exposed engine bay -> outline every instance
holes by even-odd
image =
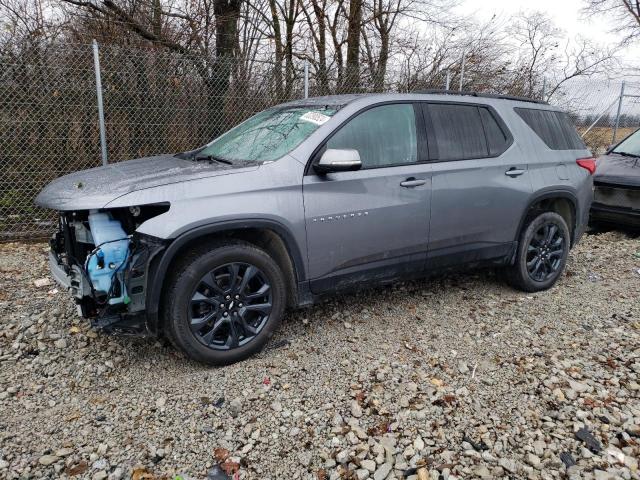
[[[163,242],[156,238],[136,233],[138,226],[148,219],[165,212],[169,209],[169,204],[160,204],[116,209],[60,212],[59,228],[51,240],[50,264],[55,278],[62,285],[70,290],[76,302],[80,316],[90,319],[95,327],[123,334],[147,334],[144,315],[147,284],[151,259],[164,248]]]

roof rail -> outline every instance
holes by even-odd
[[[502,99],[526,102],[548,105],[548,102],[529,98],[509,95],[482,93],[471,91],[462,91],[439,89],[427,89],[425,90],[420,90],[414,91],[411,93],[426,94],[458,95],[486,98]]]

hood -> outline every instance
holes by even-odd
[[[594,178],[595,182],[616,184],[620,185],[640,187],[640,158],[634,158],[613,153],[601,156],[597,160],[597,166]]]
[[[228,165],[220,163],[198,162],[182,159],[172,155],[161,155],[116,163],[106,166],[79,171],[59,178],[47,185],[36,198],[35,202],[38,206],[58,210],[81,210],[102,208],[108,203],[123,195],[139,190],[170,184],[257,169],[259,165],[244,166]]]

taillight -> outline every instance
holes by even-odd
[[[595,158],[581,158],[576,160],[576,163],[581,167],[585,169],[592,175],[595,173],[596,169],[596,162]]]

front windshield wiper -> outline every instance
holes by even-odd
[[[640,155],[622,151],[614,151],[611,153],[614,153],[623,156],[635,158],[640,158]]]
[[[201,155],[199,156],[197,155],[193,157],[195,161],[208,161],[212,163],[215,162],[221,163],[229,165],[233,165],[233,162],[229,161],[229,160],[213,156],[214,155]]]

